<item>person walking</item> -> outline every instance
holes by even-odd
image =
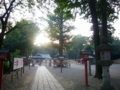
[[[72,62],[68,61],[68,67],[71,67],[71,63]]]

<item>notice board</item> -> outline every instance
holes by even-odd
[[[14,58],[13,70],[18,69],[22,67],[23,67],[23,58]]]

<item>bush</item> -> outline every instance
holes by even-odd
[[[8,73],[10,69],[10,65],[9,61],[4,61],[4,73]]]

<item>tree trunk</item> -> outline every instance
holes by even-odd
[[[96,10],[95,5],[95,4],[94,0],[89,0],[89,5],[91,13],[93,26],[94,32],[94,42],[95,52],[96,66],[95,76],[93,77],[100,79],[102,78],[102,68],[98,63],[98,62],[100,59],[100,55],[99,51],[96,50],[96,47],[100,45],[99,31],[98,23]]]
[[[59,46],[59,56],[63,56],[63,14],[61,14],[60,17],[60,29],[59,27],[60,31],[60,35]]]
[[[107,23],[106,10],[106,0],[101,0],[102,6],[103,4],[102,11],[102,36],[107,38]]]
[[[0,37],[0,50],[2,47],[3,41],[3,37],[4,37],[1,32]]]

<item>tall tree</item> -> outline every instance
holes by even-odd
[[[69,24],[68,22],[66,26],[65,24],[65,20],[66,22],[65,18],[61,17],[61,15],[50,15],[48,16],[50,20],[49,19],[48,23],[50,27],[51,28],[47,29],[47,33],[48,32],[51,39],[55,41],[56,40],[60,41],[59,42],[59,53],[62,57],[63,53],[64,46],[66,48],[68,48],[70,44],[70,40],[72,37],[70,34],[70,32],[73,28],[74,30],[74,27],[70,25]],[[62,18],[62,22],[61,20]]]
[[[64,3],[57,3],[57,7],[54,11],[55,15],[49,15],[48,18],[50,19],[49,23],[51,30],[50,28],[50,33],[52,36],[53,37],[59,40],[59,55],[62,56],[63,56],[63,48],[68,46],[65,45],[65,42],[68,42],[68,44],[71,37],[70,34],[68,34],[73,28],[74,30],[74,27],[70,25],[69,24],[67,21],[68,20],[71,18],[72,18],[72,14],[71,14],[69,9],[64,9]],[[64,14],[64,12],[67,12],[67,14]],[[67,25],[64,24],[67,23]]]
[[[15,14],[19,12],[20,12],[23,13],[21,12],[26,13],[28,11],[35,11],[31,9],[33,9],[33,5],[34,7],[37,3],[37,7],[40,7],[45,0],[40,0],[42,1],[36,0],[1,0],[0,3],[0,25],[1,29],[0,36],[0,48],[2,47],[3,39],[5,35],[6,35],[17,28],[19,28],[15,26],[12,24],[16,23],[16,21],[18,17],[19,16]],[[11,20],[12,25],[11,23],[11,28],[7,27],[10,25],[8,25]],[[18,14],[21,15],[20,13]]]
[[[73,0],[75,1],[71,0],[67,0],[64,2],[64,0],[54,0],[58,3],[62,3],[63,2],[66,3],[65,7],[67,8],[71,8],[72,12],[74,8],[75,13],[76,11],[75,16],[76,14],[77,13],[84,14],[84,18],[86,19],[90,19],[88,20],[93,23],[94,33],[94,47],[96,48],[100,43],[99,34],[98,21],[101,22],[102,22],[102,30],[104,27],[105,32],[104,30],[103,33],[104,31],[104,35],[107,31],[107,29],[105,29],[106,27],[106,22],[110,22],[117,18],[116,13],[115,15],[116,11],[116,7],[119,7],[120,3],[120,1],[118,0],[110,0],[104,1],[107,3],[102,4],[102,0]],[[95,77],[102,78],[102,70],[101,66],[97,63],[96,64],[96,72]],[[98,51],[95,50],[95,56],[97,61],[100,60],[100,56]],[[103,8],[107,9],[106,16],[105,15],[105,11],[102,10],[104,10]],[[101,18],[105,18],[104,20]],[[79,7],[80,9],[80,10],[78,9]],[[104,8],[103,6],[104,4]],[[105,22],[105,26],[104,24]],[[106,19],[107,18],[109,19]],[[106,21],[107,20],[109,21]]]
[[[20,27],[26,24],[32,24],[29,26],[25,26],[21,28],[18,28],[13,31],[9,34],[7,35],[4,41],[6,47],[4,47],[10,49],[11,52],[13,52],[17,49],[20,50],[20,55],[23,56],[28,56],[32,53],[33,47],[34,42],[35,38],[37,35],[39,31],[39,30],[38,26],[34,23],[33,23],[30,21],[24,20],[22,20],[15,25],[18,27]]]

